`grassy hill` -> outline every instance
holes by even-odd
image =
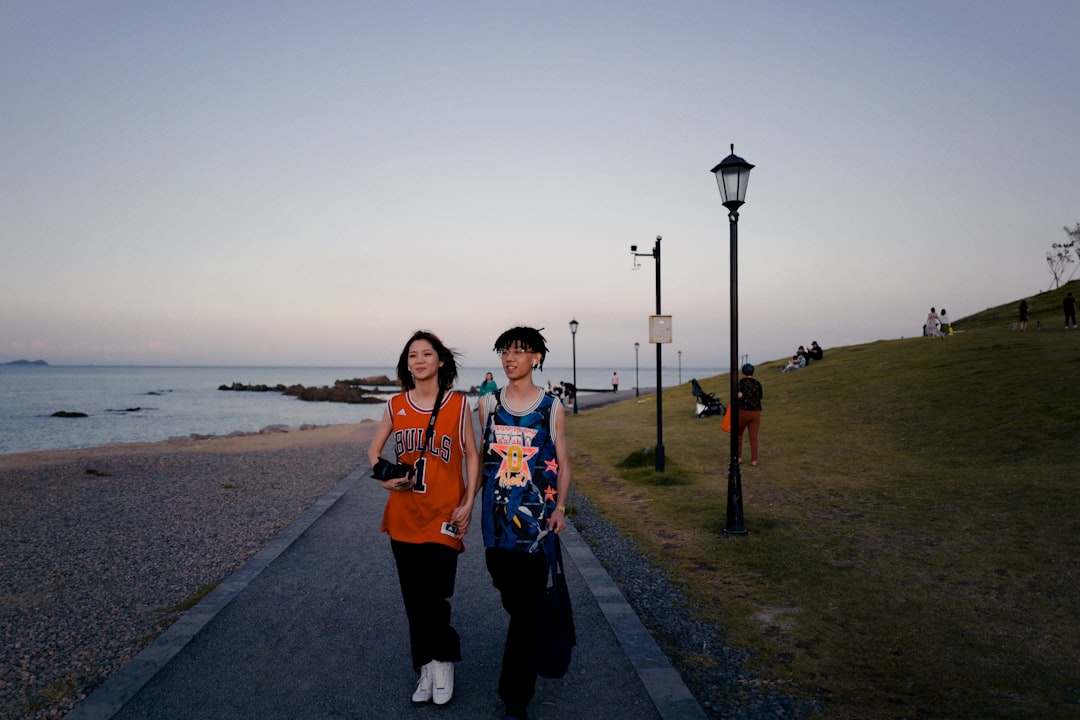
[[[957,334],[938,340],[920,337],[826,350],[826,358],[802,371],[780,374],[781,360],[757,366],[765,394],[760,467],[742,466],[747,537],[724,537],[729,436],[720,431],[718,419],[697,420],[688,384],[664,391],[666,473],[617,467],[629,455],[656,442],[654,401],[635,398],[567,419],[576,486],[684,589],[705,618],[722,627],[730,644],[753,649],[758,670],[790,691],[824,699],[830,718],[1078,717],[1080,706],[1080,330],[1064,331],[1061,300],[1068,290],[1080,297],[1080,280],[1028,299],[1033,309],[1027,333],[1012,331],[1018,300],[952,322]],[[665,648],[682,666],[712,662],[707,654],[672,645]],[[725,375],[701,380],[705,389],[728,399],[729,378]],[[722,708],[724,687],[712,699]]]

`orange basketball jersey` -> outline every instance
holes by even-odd
[[[387,406],[393,425],[392,437],[398,462],[415,465],[416,481],[411,491],[390,493],[385,507],[381,530],[388,533],[394,540],[412,543],[434,542],[450,546],[461,552],[465,549],[462,540],[451,525],[451,514],[462,502],[465,494],[464,461],[464,428],[468,404],[465,396],[457,392],[447,392],[440,408],[433,433],[422,459],[420,453],[422,439],[430,418],[430,412],[417,408],[408,392],[389,398]]]

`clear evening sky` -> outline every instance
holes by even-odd
[[[427,327],[464,353],[466,365],[490,365],[494,336],[514,323],[544,326],[552,347],[550,365],[570,365],[570,319],[578,319],[577,359],[580,366],[633,366],[633,342],[642,342],[642,366],[653,361],[646,320],[655,308],[653,259],[632,273],[631,243],[645,253],[662,234],[662,311],[673,316],[672,365],[679,349],[686,367],[728,366],[728,219],[710,169],[734,149],[755,167],[739,226],[740,350],[758,362],[784,357],[811,340],[834,346],[919,334],[929,306],[946,307],[952,319],[1050,287],[1045,253],[1080,216],[1080,2],[974,0],[811,2],[201,2],[0,0],[0,361],[43,358],[53,364],[149,364],[386,365],[414,329]]]

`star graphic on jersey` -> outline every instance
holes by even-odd
[[[545,460],[545,470],[554,474],[558,474],[558,465],[557,460],[553,459]]]
[[[503,479],[508,479],[515,474],[525,482],[529,482],[532,478],[528,460],[538,452],[539,448],[523,446],[517,443],[493,443],[489,446],[503,457],[498,472],[498,476]]]
[[[545,498],[545,502],[554,502],[556,498],[557,492],[556,488],[550,486],[544,490]]]

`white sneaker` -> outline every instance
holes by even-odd
[[[436,664],[434,660],[421,667],[420,676],[417,687],[412,697],[412,702],[417,703],[426,703],[431,701],[433,697],[433,687],[434,675],[433,668]]]
[[[432,691],[434,703],[438,705],[442,705],[448,703],[454,695],[454,664],[450,662],[433,661],[433,684]]]

